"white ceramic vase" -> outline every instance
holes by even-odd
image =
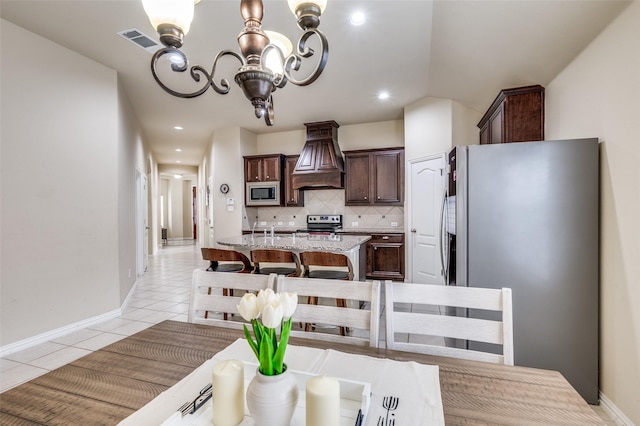
[[[298,389],[297,382],[294,375],[289,372],[285,366],[285,371],[281,374],[273,376],[266,376],[260,373],[258,368],[255,376],[247,387],[246,396],[247,405],[256,426],[289,426],[298,401]]]

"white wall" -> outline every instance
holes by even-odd
[[[342,126],[338,127],[338,143],[342,151],[404,146],[404,129],[403,120],[389,121]],[[306,128],[299,130],[257,135],[257,150],[254,154],[273,154],[296,155],[300,154],[306,140]]]
[[[5,345],[119,308],[123,289],[119,284],[118,228],[119,210],[118,190],[119,104],[116,72],[3,20],[1,24],[1,114],[2,118],[1,139],[2,198],[0,230],[1,234],[1,295],[0,344]]]
[[[243,220],[244,174],[244,163],[243,156],[256,154],[256,135],[244,129],[235,128],[215,130],[203,162],[210,165],[207,176],[203,176],[204,182],[208,182],[209,176],[213,176],[213,185],[210,189],[214,220],[214,231],[216,240],[232,236],[238,236],[241,232]],[[225,182],[231,188],[227,194],[222,194],[219,190],[219,186]],[[227,209],[227,199],[234,199],[233,211]],[[216,246],[215,241],[208,241],[208,246]]]
[[[640,3],[635,1],[559,75],[546,87],[546,135],[548,139],[587,137],[599,137],[601,141],[600,159],[601,223],[600,275],[601,297],[600,309],[601,337],[600,388],[606,399],[612,401],[635,425],[640,423],[640,188]]]
[[[469,108],[452,100],[428,97],[419,100],[405,107],[404,115],[405,131],[405,159],[410,160],[447,152],[454,146],[479,144],[479,130],[476,125],[484,113]]]
[[[449,151],[452,145],[452,101],[447,99],[433,98],[424,98],[416,102],[405,107],[404,115],[405,131],[405,160],[410,160],[430,155]]]
[[[118,134],[117,151],[118,231],[118,279],[120,283],[120,291],[119,302],[122,303],[135,283],[137,267],[136,210],[136,194],[135,175],[136,169],[147,176],[149,160],[146,147],[142,139],[141,132],[130,102],[120,84],[118,84]],[[153,190],[149,179],[147,185],[149,191]]]

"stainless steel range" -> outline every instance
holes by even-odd
[[[298,232],[305,232],[314,235],[331,235],[335,234],[336,230],[342,229],[343,226],[342,221],[342,215],[307,215],[307,228],[302,230],[298,230]]]

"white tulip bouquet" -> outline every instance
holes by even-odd
[[[269,376],[281,374],[284,370],[284,357],[292,323],[292,316],[297,307],[298,298],[296,293],[276,293],[269,289],[263,289],[256,295],[252,293],[245,293],[237,307],[238,311],[245,320],[251,322],[255,340],[251,336],[246,324],[244,326],[244,332],[248,342],[258,359],[260,365],[259,370],[262,374]],[[280,327],[280,342],[278,342],[277,333],[277,327]]]

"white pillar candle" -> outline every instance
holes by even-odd
[[[235,426],[242,422],[244,415],[244,366],[241,360],[226,360],[218,363],[213,367],[212,392],[213,406],[213,422],[214,426]]]
[[[308,380],[306,387],[306,426],[339,426],[340,422],[340,387],[339,383],[336,379],[324,376],[317,376]]]

